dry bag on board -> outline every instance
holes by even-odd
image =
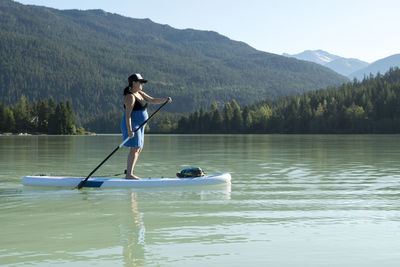
[[[205,175],[201,168],[197,167],[193,167],[191,168],[187,168],[176,174],[178,176],[176,177],[183,178],[200,177],[204,176]]]

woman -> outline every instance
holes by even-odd
[[[121,130],[123,135],[123,139],[130,137],[129,141],[125,143],[125,146],[130,147],[130,151],[128,156],[126,174],[126,179],[141,179],[134,175],[133,172],[136,162],[143,147],[144,137],[145,125],[134,133],[133,131],[137,129],[148,117],[146,108],[148,103],[157,104],[161,104],[167,101],[172,102],[172,98],[154,98],[143,92],[142,89],[147,80],[143,79],[141,75],[137,73],[128,77],[129,86],[124,89],[124,105],[125,111],[121,123]]]

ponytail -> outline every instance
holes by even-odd
[[[127,87],[125,87],[123,94],[125,97],[126,95],[131,93],[130,88],[128,85]]]
[[[132,88],[133,88],[133,83],[135,82],[131,81],[128,81],[128,85],[124,90],[124,96],[128,94],[132,94],[133,93],[129,90]]]

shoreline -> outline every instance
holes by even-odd
[[[169,136],[173,135],[175,136],[179,135],[188,136],[217,136],[230,135],[232,136],[247,135],[289,135],[287,136],[294,135],[315,136],[318,135],[366,135],[400,135],[399,133],[148,133],[145,135],[162,136]],[[117,136],[122,134],[120,133],[98,133],[91,132],[83,134],[58,134],[36,133],[0,133],[0,136],[106,136],[108,135],[113,136]]]
[[[40,135],[46,136],[44,135],[51,136],[61,136],[65,134],[57,134],[39,133],[13,133],[7,132],[5,133],[0,133],[0,136],[42,136]],[[82,134],[70,134],[67,136],[94,136],[98,135],[97,133],[89,132]]]

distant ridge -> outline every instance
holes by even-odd
[[[351,58],[345,58],[335,55],[334,55],[322,50],[307,50],[301,53],[292,55],[284,53],[283,56],[293,57],[302,60],[313,62],[327,67],[342,75],[347,76],[354,72],[355,72],[369,65],[369,63],[357,59]]]
[[[371,73],[374,77],[378,72],[382,74],[386,73],[391,67],[400,67],[400,54],[396,54],[379,60],[372,63],[366,67],[355,72],[349,75],[349,78],[358,78],[356,79],[361,80],[365,77],[369,77]]]
[[[347,81],[347,78],[319,65],[264,52],[259,51],[242,42],[233,41],[215,32],[188,29],[178,30],[166,25],[157,24],[148,19],[134,19],[98,10],[79,11],[75,10],[58,10],[44,7],[23,5],[9,0],[0,0],[0,98],[7,104],[15,104],[23,93],[30,101],[47,98],[52,95],[56,102],[70,100],[76,113],[83,121],[89,117],[113,111],[122,112],[121,97],[123,87],[127,85],[127,77],[133,72],[141,72],[149,82],[146,86],[146,90],[149,94],[160,97],[173,96],[174,102],[166,109],[173,112],[186,112],[196,110],[200,107],[208,108],[214,100],[220,105],[234,99],[240,104],[247,104],[264,99],[300,93],[341,84]]]
[[[341,57],[334,55],[322,50],[306,50],[298,54],[294,54],[292,55],[285,53],[282,55],[289,57],[293,57],[302,60],[313,62],[322,65],[324,65],[337,59]]]

